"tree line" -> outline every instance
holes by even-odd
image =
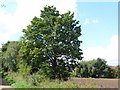
[[[88,61],[81,61],[75,69],[73,73],[72,74],[77,77],[81,77],[84,78],[82,77],[87,78],[91,78],[89,77],[94,78],[120,78],[120,66],[119,65],[115,66],[113,66],[107,65],[107,61],[103,60],[105,59],[98,58],[96,59],[95,59]]]
[[[111,66],[107,65],[107,61],[103,60],[105,59],[98,58],[97,59],[89,60],[90,61],[85,61],[83,60],[78,63],[75,67],[74,65],[74,69],[71,65],[72,70],[65,74],[64,73],[64,77],[75,76],[73,77],[86,78],[91,78],[89,77],[94,78],[120,78],[120,68],[119,64],[118,66]],[[20,42],[18,41],[9,41],[3,45],[2,46],[0,54],[0,59],[2,63],[0,64],[2,64],[0,70],[6,72],[10,71],[14,72],[18,72],[19,68],[20,68],[19,65],[21,64],[25,65],[24,64],[22,60],[20,62],[20,57],[19,52],[21,45],[20,47]],[[42,69],[42,74],[47,75],[45,76],[49,77],[47,76],[51,74],[50,68],[45,64],[40,64],[42,65],[40,69],[41,71]],[[31,73],[33,73],[32,69],[31,67]],[[64,67],[63,70],[64,72]],[[32,62],[31,64],[33,64]]]

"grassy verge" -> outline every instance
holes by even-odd
[[[34,85],[34,83],[31,77],[30,79],[30,76],[28,76],[25,78],[19,73],[9,73],[9,76],[11,76],[15,82],[15,84],[14,82],[11,86],[14,88],[93,88],[93,86],[82,85],[74,83],[75,82],[66,81],[52,80],[50,80],[46,78],[42,81],[38,82]]]

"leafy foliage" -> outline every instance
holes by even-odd
[[[2,72],[2,77],[6,80],[8,84],[12,85],[14,82],[15,84],[15,82],[12,77],[11,78],[7,72]]]
[[[43,64],[48,65],[42,69],[46,71],[49,69],[50,73],[51,73],[50,78],[57,79],[57,78],[61,79],[65,79],[70,76],[69,72],[74,69],[77,64],[78,61],[82,59],[82,50],[80,49],[80,45],[81,41],[77,38],[81,35],[81,26],[77,24],[79,24],[80,23],[72,18],[74,18],[74,14],[70,14],[72,13],[70,11],[66,13],[62,14],[59,13],[59,11],[57,11],[55,7],[51,6],[47,6],[43,9],[45,10],[41,10],[41,14],[39,18],[38,17],[34,17],[31,22],[31,24],[26,27],[28,28],[23,30],[24,34],[24,35],[21,42],[21,48],[19,52],[21,57],[27,64],[32,66],[32,72],[36,72],[41,68],[42,68]]]
[[[116,70],[116,71],[117,76],[116,74],[117,78],[120,78],[120,65],[118,65],[115,70]]]
[[[113,69],[109,66],[107,65],[105,60],[100,58],[98,58],[95,60],[96,59],[89,61],[83,61],[79,63],[78,67],[76,67],[74,71],[75,71],[74,74],[75,72],[75,76],[80,77],[84,77],[89,78],[87,77],[98,78],[104,78],[102,77],[107,78],[114,78],[118,76],[117,74],[116,76],[116,73],[118,69],[117,70]]]
[[[17,60],[18,52],[20,48],[19,43],[18,41],[8,41],[7,43],[3,44],[1,49],[0,56],[1,60],[0,58],[1,61],[0,62],[2,63],[1,67],[2,66],[3,71],[7,72],[8,71],[16,71],[17,69],[17,65],[18,61]]]

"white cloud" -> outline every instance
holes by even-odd
[[[84,25],[86,25],[90,23],[89,19],[86,18],[83,24]]]
[[[94,24],[100,23],[99,22],[99,20],[97,19],[89,19],[87,17],[83,23],[83,25]]]
[[[5,11],[0,11],[0,43],[8,41],[12,35],[14,35],[22,31],[22,29],[26,28],[26,26],[30,24],[30,22],[34,16],[40,16],[40,10],[42,10],[44,6],[49,5],[54,5],[60,12],[61,13],[67,12],[69,10],[73,12],[77,11],[76,10],[76,4],[77,0],[16,0],[17,5],[16,12],[11,14]],[[9,2],[11,1],[12,3],[12,0],[8,0]],[[0,46],[1,48],[1,44]]]
[[[97,19],[93,19],[92,22],[95,23],[99,23],[99,20]]]
[[[84,60],[90,60],[95,59],[99,57],[105,59],[109,65],[117,65],[118,63],[118,37],[119,36],[116,35],[112,36],[110,44],[106,47],[104,47],[100,46],[87,48],[87,49],[83,51],[84,53]]]
[[[13,29],[11,28],[12,24],[10,23],[14,22],[11,20],[13,20],[13,16],[11,14],[4,12],[0,12],[0,46],[1,48],[1,43],[6,42],[8,39],[9,41],[9,39],[12,34],[13,33],[14,33]]]

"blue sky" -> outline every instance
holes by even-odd
[[[111,39],[112,35],[114,35],[118,34],[118,7],[117,3],[109,2],[88,2],[90,3],[84,2],[82,2],[77,4],[77,10],[78,12],[77,17],[80,21],[80,22],[82,25],[82,35],[83,33],[82,37],[84,41],[83,42],[85,43],[85,47],[89,47],[93,46],[93,47],[98,45],[107,46],[109,44],[110,40],[110,37]],[[85,26],[84,23],[87,18],[88,22]],[[96,20],[96,22],[92,22],[92,20]]]
[[[40,0],[34,1],[35,0],[28,1],[30,0],[0,0],[0,4],[5,4],[6,7],[0,7],[0,43],[7,42],[5,41],[12,40],[19,40],[19,38],[22,34],[22,29],[26,27],[34,16],[39,16],[41,8],[42,10],[45,5],[55,5],[60,12],[63,13],[69,10],[73,12],[75,12],[76,19],[80,21],[80,23],[82,30],[82,36],[79,38],[84,42],[81,44],[81,48],[83,49],[83,51],[84,60],[90,60],[99,57],[106,59],[110,65],[116,65],[118,60],[118,52],[117,54],[118,46],[117,42],[118,36],[118,3],[116,2],[78,2],[77,0],[73,0],[69,1],[69,0],[64,1],[64,0],[59,1],[53,0],[47,1],[49,0],[43,0],[45,1]],[[62,8],[61,6],[62,4]]]
[[[5,11],[10,13],[14,13],[16,9],[17,5],[16,1],[14,0],[0,0],[1,7],[3,5],[5,5],[5,8],[4,6],[0,8],[0,11]]]
[[[77,4],[77,19],[81,21],[80,22],[82,27],[82,33],[81,40],[83,40],[82,48],[84,52],[83,52],[85,57],[90,57],[84,59],[92,59],[94,56],[94,58],[101,57],[108,60],[108,64],[112,65],[113,64],[117,64],[117,55],[118,49],[115,47],[119,47],[115,44],[117,44],[118,26],[118,3],[116,2],[81,2]],[[110,40],[113,39],[113,36],[115,40]],[[113,57],[110,56],[114,55],[113,56]],[[116,59],[115,57],[116,55]],[[116,54],[113,54],[114,53]]]

